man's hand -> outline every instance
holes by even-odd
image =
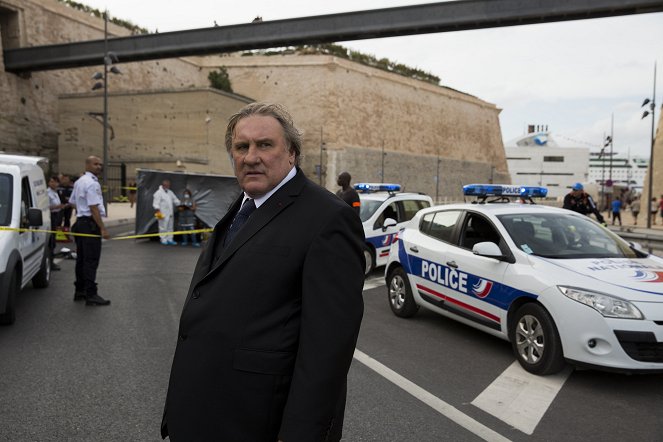
[[[101,228],[101,235],[103,238],[107,240],[110,239],[110,236],[108,232],[105,228]]]

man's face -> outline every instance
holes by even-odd
[[[163,188],[167,190],[170,189],[170,181],[163,181],[162,184]]]
[[[48,183],[49,187],[54,190],[57,189],[59,182],[51,178]]]
[[[87,166],[86,170],[96,175],[98,175],[102,172],[103,166],[101,159],[95,157],[95,158],[90,159],[86,164]]]
[[[240,186],[251,198],[257,198],[269,192],[283,180],[295,163],[295,152],[290,152],[286,143],[283,129],[278,121],[271,116],[253,115],[239,120],[235,126],[230,153],[234,170]]]

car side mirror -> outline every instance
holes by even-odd
[[[473,245],[472,252],[476,255],[483,256],[493,258],[500,260],[504,260],[504,256],[498,245],[492,242],[481,242]]]
[[[397,221],[392,218],[386,218],[384,221],[382,228],[383,231],[386,231],[387,228],[392,227],[397,225]]]
[[[34,208],[29,208],[28,211],[28,223],[30,227],[38,227],[43,225],[43,221],[42,212],[40,209]]]

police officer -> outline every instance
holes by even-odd
[[[589,216],[590,214],[594,214],[600,223],[605,224],[605,220],[599,211],[591,195],[585,192],[582,184],[578,182],[573,185],[571,191],[564,197],[563,208],[567,209]]]
[[[97,176],[102,171],[103,163],[97,156],[89,156],[85,162],[85,174],[76,181],[69,201],[76,207],[76,222],[72,228],[72,232],[96,236],[75,236],[77,249],[75,291],[74,301],[85,299],[85,304],[95,306],[109,305],[110,301],[99,296],[97,292],[96,275],[101,253],[101,238],[109,239],[109,235],[101,218],[106,216],[101,188]]]
[[[359,216],[361,202],[358,194],[355,189],[350,186],[351,179],[351,175],[347,172],[343,172],[337,176],[337,184],[342,187],[336,194],[355,210],[355,211]]]

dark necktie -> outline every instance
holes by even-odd
[[[233,221],[226,235],[224,242],[224,247],[231,242],[234,237],[248,219],[253,212],[256,208],[254,200],[249,198],[245,201],[233,220]]]

